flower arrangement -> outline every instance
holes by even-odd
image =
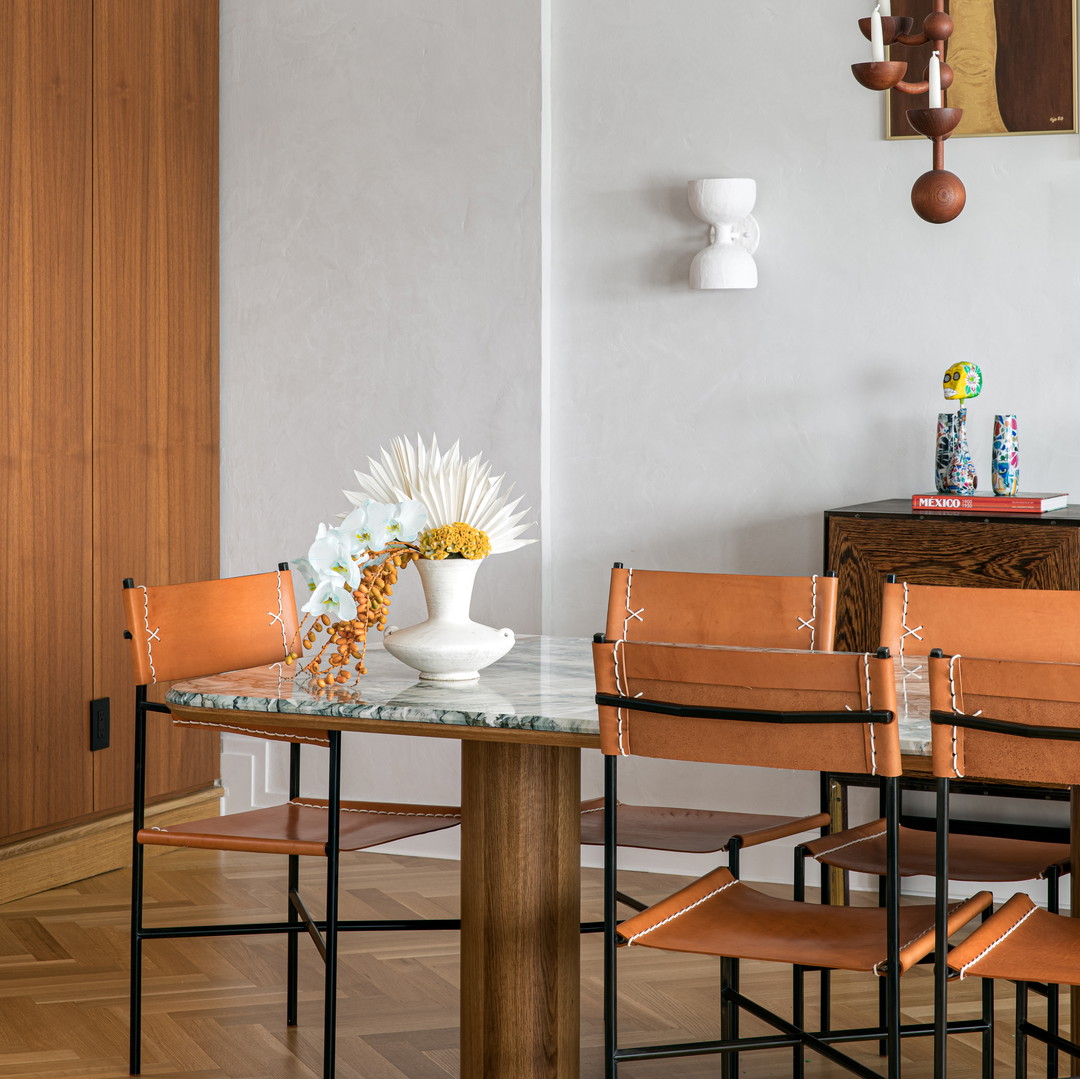
[[[385,630],[392,592],[400,570],[416,559],[441,560],[449,558],[481,559],[491,554],[516,549],[535,540],[519,538],[529,525],[519,523],[528,511],[514,512],[521,499],[498,494],[503,477],[494,477],[480,455],[462,460],[456,442],[446,454],[441,453],[434,437],[429,448],[418,437],[415,447],[402,438],[393,439],[388,450],[383,448],[379,463],[369,458],[370,474],[355,473],[362,490],[343,493],[355,506],[336,527],[321,524],[307,557],[292,560],[306,580],[311,595],[301,609],[307,617],[300,628],[301,643],[286,662],[297,663],[303,649],[318,651],[300,668],[312,675],[319,690],[347,684],[352,676],[365,674],[364,658],[369,629]]]

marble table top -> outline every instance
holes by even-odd
[[[367,671],[358,684],[335,688],[328,694],[319,691],[306,676],[283,664],[174,683],[165,698],[172,705],[352,718],[564,732],[599,736],[590,640],[520,635],[510,652],[470,682],[422,682],[416,673],[381,648],[369,645],[365,660]]]
[[[279,665],[177,682],[169,689],[166,700],[174,706],[257,712],[332,716],[336,717],[572,733],[599,736],[590,640],[583,638],[521,636],[507,655],[481,672],[479,680],[460,683],[426,682],[380,647],[369,646],[366,659],[367,672],[357,685],[336,688],[328,694],[317,689],[306,676],[287,666]],[[930,743],[929,696],[925,663],[909,658],[903,664],[897,659],[897,683],[902,752],[913,755],[928,756]]]

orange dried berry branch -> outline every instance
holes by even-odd
[[[305,634],[306,620],[301,627],[302,648],[315,648],[317,635],[325,629],[328,635],[318,652],[299,668],[312,676],[316,687],[321,690],[346,685],[351,679],[367,673],[364,662],[369,629],[385,630],[393,591],[400,569],[419,556],[419,552],[410,546],[398,545],[368,554],[368,563],[362,571],[359,584],[352,594],[356,604],[356,617],[334,621],[326,614],[316,616]],[[285,660],[290,665],[299,662],[300,651],[292,651]]]

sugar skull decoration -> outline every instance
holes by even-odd
[[[953,365],[946,370],[943,380],[943,388],[945,400],[960,400],[962,409],[964,400],[978,396],[981,392],[983,380],[981,370],[976,364],[961,362]]]
[[[947,369],[943,378],[943,389],[945,400],[956,400],[960,403],[957,413],[939,413],[935,465],[935,479],[937,492],[961,495],[973,494],[977,485],[976,470],[971,458],[966,431],[966,400],[978,396],[982,388],[982,374],[978,365],[961,361]]]

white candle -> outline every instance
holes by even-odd
[[[938,53],[935,49],[931,57],[929,65],[929,108],[942,108],[942,96],[940,76],[940,63]]]
[[[871,42],[872,62],[881,62],[885,60],[882,29],[879,4],[875,9],[871,16]]]
[[[891,16],[891,0],[880,0],[879,7],[881,16]]]

